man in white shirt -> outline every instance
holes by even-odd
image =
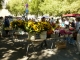
[[[54,21],[53,16],[50,20],[50,22],[51,24],[55,22]]]
[[[65,20],[66,29],[67,28],[69,27],[69,20]]]

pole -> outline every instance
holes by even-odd
[[[38,0],[37,1],[37,18],[38,16],[39,8],[38,7],[39,5]]]
[[[26,4],[26,8],[25,15],[25,20],[28,21],[28,16],[27,18],[29,10],[28,9],[28,4]]]

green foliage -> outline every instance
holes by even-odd
[[[7,7],[12,14],[18,15],[19,13],[19,15],[24,14],[25,9],[25,5],[27,2],[27,0],[19,1],[21,0],[10,0],[7,5]]]
[[[29,6],[29,11],[32,15],[33,14],[37,15],[41,13],[40,8],[39,8],[41,3],[45,0],[30,0],[32,1],[28,2]]]
[[[0,0],[0,10],[2,7],[1,1],[2,1],[4,0]]]
[[[41,4],[40,9],[43,13],[49,13],[49,14],[61,16],[62,14],[73,13],[79,13],[80,11],[80,0],[43,0],[45,1]]]
[[[24,6],[27,2],[29,5],[29,12],[30,14],[34,14],[38,16],[38,14],[43,14],[41,15],[46,14],[48,14],[57,16],[61,16],[62,14],[73,13],[80,13],[80,0],[34,0],[28,1],[30,0],[25,0],[19,1],[21,0],[10,0],[7,6],[7,7],[12,13],[17,15],[18,14],[23,14],[25,10],[25,6]],[[21,2],[23,1],[24,1],[25,2]]]

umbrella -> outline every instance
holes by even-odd
[[[80,14],[63,14],[63,17],[73,17],[80,16]]]

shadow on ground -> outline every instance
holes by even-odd
[[[48,44],[47,48],[40,48],[40,47],[36,49],[36,50],[34,53],[32,48],[29,49],[28,57],[26,54],[26,49],[28,42],[27,41],[23,42],[21,41],[17,42],[13,42],[13,39],[8,37],[3,37],[5,38],[0,38],[0,60],[80,60],[80,55],[77,55],[75,54],[77,50],[76,46],[71,45],[67,44],[67,48],[66,49],[62,49],[58,50],[53,46],[53,49],[50,49],[51,43],[53,42],[54,44],[55,40],[47,40],[47,44]],[[18,39],[21,40],[26,38],[26,36],[22,36]]]

